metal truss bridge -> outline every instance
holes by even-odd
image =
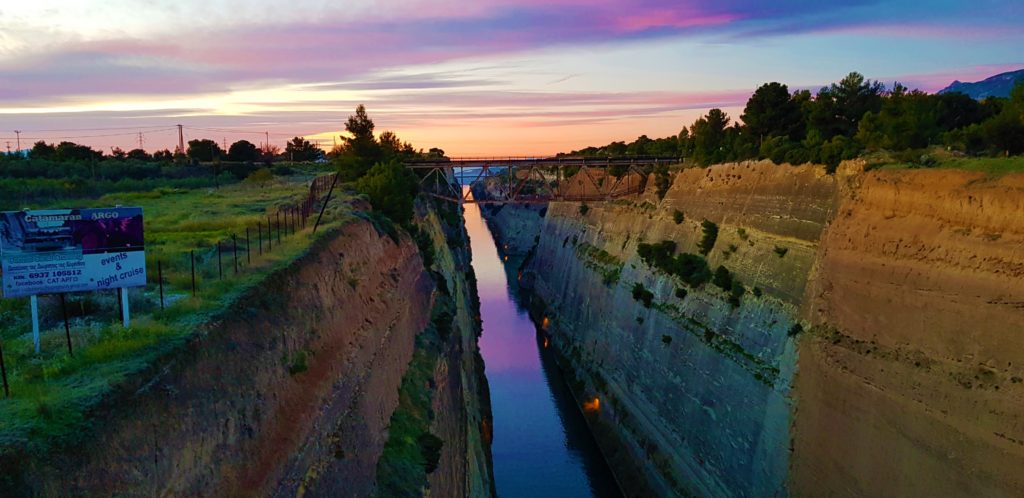
[[[459,203],[500,204],[510,203],[591,202],[606,201],[643,194],[649,177],[657,166],[679,164],[683,159],[676,157],[637,156],[633,157],[566,157],[544,158],[515,157],[501,158],[446,158],[435,160],[414,160],[403,163],[419,177],[421,190],[435,197]]]

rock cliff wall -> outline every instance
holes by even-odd
[[[860,164],[848,163],[834,177],[813,166],[781,167],[766,163],[743,163],[680,171],[663,200],[650,193],[636,199],[581,205],[551,204],[521,278],[545,312],[552,341],[577,379],[578,396],[601,400],[588,416],[610,462],[641,490],[661,495],[740,496],[796,496],[1020,495],[1024,432],[1019,333],[1024,332],[1023,279],[1024,177],[987,178],[982,175],[948,171],[862,171]],[[709,271],[723,266],[742,289],[738,296],[711,283],[687,285],[679,272],[652,264],[638,254],[639,245],[674,241],[676,254],[700,255],[707,220],[716,226],[718,238],[706,256]],[[516,207],[506,206],[503,217],[514,217]]]
[[[306,254],[249,289],[227,312],[208,321],[186,344],[128,382],[92,418],[97,421],[89,443],[49,456],[2,463],[2,471],[22,486],[0,494],[52,496],[85,495],[108,496],[369,496],[375,492],[377,465],[388,437],[389,421],[398,404],[400,384],[414,354],[416,335],[429,324],[433,305],[440,295],[413,239],[400,232],[391,232],[372,216],[365,216],[318,240]],[[483,496],[490,487],[488,454],[479,434],[487,406],[480,366],[462,351],[476,352],[476,335],[468,334],[444,344],[446,361],[438,368],[437,389],[449,393],[439,398],[435,427],[449,439],[441,467],[446,482],[435,483],[443,496]],[[469,286],[457,290],[459,300],[472,302]],[[444,231],[429,234],[444,246]],[[463,283],[463,274],[445,276]]]

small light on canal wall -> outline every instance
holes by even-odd
[[[598,412],[600,409],[600,401],[598,397],[594,397],[592,400],[584,401],[583,406],[584,411],[590,413]]]
[[[549,347],[549,338],[545,337],[543,343],[543,348],[545,348],[545,349]]]
[[[542,329],[547,330],[549,325],[549,318],[545,316],[542,321]]]
[[[508,256],[506,256],[508,255],[504,256],[504,261],[506,261],[507,263],[508,259]]]

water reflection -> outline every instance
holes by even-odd
[[[474,268],[478,281],[483,329],[480,346],[485,361],[494,418],[494,437],[492,450],[497,491],[501,497],[610,497],[621,496],[573,398],[555,363],[553,354],[543,336],[516,300],[505,266],[477,205],[468,204],[465,211],[466,226],[471,238]]]

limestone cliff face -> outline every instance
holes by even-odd
[[[1019,332],[1024,331],[1024,177],[989,180],[979,175],[949,171],[863,171],[857,163],[844,164],[838,175],[826,175],[821,167],[742,163],[681,171],[662,201],[650,193],[634,199],[588,205],[551,204],[522,279],[545,309],[552,341],[578,379],[577,394],[602,400],[590,420],[612,465],[644,493],[713,496],[964,496],[1016,496],[1024,492],[1018,469],[1024,468],[1024,389]],[[638,244],[674,240],[678,253],[698,254],[703,219],[717,224],[718,239],[706,258],[711,270],[724,265],[747,291],[730,305],[728,293],[709,283],[694,289],[637,256]],[[649,308],[632,292],[636,284],[652,293]]]
[[[399,400],[399,386],[413,356],[415,335],[426,327],[439,290],[425,268],[417,245],[404,232],[393,238],[368,219],[357,219],[315,243],[308,253],[247,291],[229,310],[207,324],[182,347],[127,383],[94,417],[97,421],[90,443],[46,458],[0,463],[0,470],[25,487],[0,491],[0,495],[83,496],[367,496],[374,494],[377,465],[388,437],[388,424]],[[438,496],[485,496],[491,490],[488,454],[481,436],[481,420],[488,411],[481,366],[476,364],[476,334],[453,338],[435,379],[438,396],[434,431],[447,438],[442,462],[435,478]],[[456,283],[458,299],[472,302],[471,289],[449,255],[440,271]],[[445,247],[445,233],[437,229],[430,234]],[[460,312],[459,321],[471,321],[469,313]]]
[[[439,217],[437,211],[420,205],[421,223],[431,235],[436,257],[434,268],[442,276],[455,304],[452,336],[436,364],[433,383],[436,387],[430,407],[437,416],[430,430],[444,441],[438,468],[429,476],[430,496],[447,497],[479,497],[494,496],[494,485],[491,468],[490,447],[491,428],[490,402],[483,361],[477,343],[481,328],[475,280],[466,276],[472,272],[471,257],[468,244],[453,244],[452,241],[468,240],[462,221],[456,226],[446,225]]]
[[[798,398],[794,436],[793,491],[800,496],[820,496],[823,489],[836,496],[1024,496],[1024,301],[1024,175],[991,180],[981,174],[952,171],[881,171],[849,177],[849,192],[822,240],[817,273],[808,296],[809,317],[819,327],[801,343],[796,390]]]

